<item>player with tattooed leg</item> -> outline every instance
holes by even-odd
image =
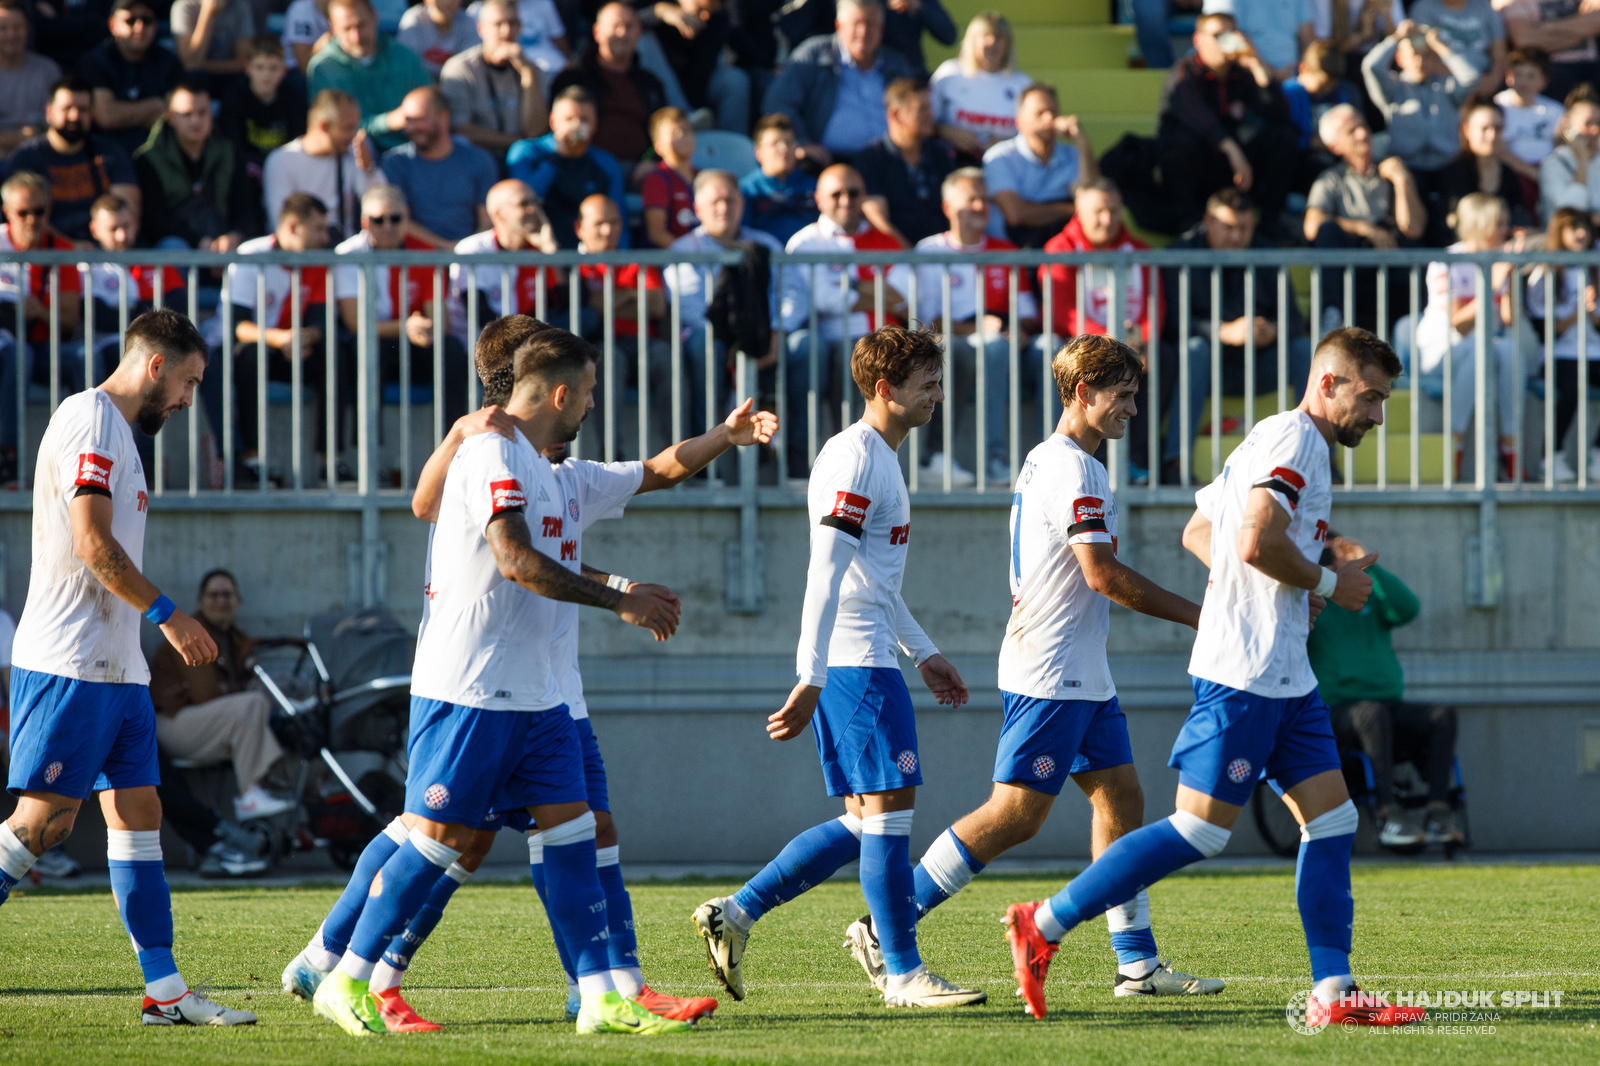
[[[12,671],[9,789],[19,803],[0,831],[0,904],[43,852],[65,840],[88,793],[97,790],[108,827],[108,860],[114,898],[144,975],[143,1025],[228,1025],[255,1024],[255,1014],[218,1005],[187,986],[174,961],[171,905],[159,838],[162,815],[150,675],[139,641],[139,614],[151,619],[190,667],[212,662],[218,650],[203,626],[182,612],[141,573],[148,495],[131,425],[154,436],[173,413],[189,407],[206,368],[206,346],[192,322],[175,312],[160,309],[137,317],[126,330],[122,360],[104,384],[69,397],[57,408],[40,443],[35,477],[32,569],[27,602],[17,629]]]

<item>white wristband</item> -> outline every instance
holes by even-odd
[[[1330,597],[1337,586],[1338,576],[1334,570],[1322,566],[1322,576],[1317,586],[1312,590],[1313,594],[1326,598]]]
[[[613,574],[609,576],[606,583],[608,588],[623,592],[626,592],[632,581],[628,578]]]

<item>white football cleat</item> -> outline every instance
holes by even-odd
[[[1223,979],[1205,978],[1174,970],[1168,960],[1160,960],[1154,970],[1140,981],[1119,973],[1114,984],[1114,995],[1118,997],[1129,996],[1158,996],[1215,995],[1227,987]]]
[[[880,944],[873,930],[870,913],[850,924],[845,931],[844,947],[848,948],[855,959],[863,968],[876,990],[881,993],[886,989],[886,967]]]
[[[315,993],[322,980],[326,977],[326,972],[319,970],[310,963],[302,950],[285,968],[282,974],[282,986],[284,993],[309,1004],[314,999]]]
[[[254,1025],[258,1017],[252,1012],[227,1008],[212,1001],[191,989],[175,1000],[165,1004],[159,1003],[148,996],[144,998],[141,1020],[143,1025],[200,1025],[223,1026]]]
[[[726,917],[728,897],[718,897],[709,900],[696,909],[692,916],[698,935],[705,940],[709,964],[718,982],[738,1001],[744,999],[744,985],[742,975],[742,959],[748,939],[748,932],[740,929]]]
[[[984,1004],[988,999],[985,991],[960,988],[925,968],[901,987],[886,990],[883,995],[884,1004],[891,1007],[902,1006],[913,1007],[940,1008]]]

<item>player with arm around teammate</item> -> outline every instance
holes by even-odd
[[[925,967],[917,951],[915,895],[908,849],[916,786],[921,783],[913,707],[895,655],[898,648],[910,656],[939,703],[959,706],[968,700],[967,686],[910,615],[901,593],[910,530],[909,499],[896,453],[911,431],[929,421],[942,396],[943,351],[935,334],[887,326],[858,340],[851,361],[852,376],[867,402],[863,418],[826,442],[809,480],[810,557],[797,658],[798,683],[766,728],[779,741],[796,738],[811,724],[829,794],[845,799],[846,815],[804,831],[734,896],[709,899],[691,915],[718,981],[738,1000],[744,997],[742,960],[751,927],[763,914],[825,880],[846,863],[859,858],[861,882],[885,958],[884,1001],[889,1006],[952,1007],[986,1002],[985,992],[955,986]]]
[[[34,486],[32,577],[13,652],[9,788],[19,803],[0,831],[0,903],[41,854],[66,838],[88,793],[97,790],[108,827],[108,858],[113,893],[145,979],[141,1024],[230,1026],[257,1022],[253,1013],[225,1008],[187,987],[173,959],[173,922],[160,842],[161,812],[154,711],[148,690],[149,670],[139,644],[139,614],[151,619],[190,667],[214,661],[218,649],[200,624],[182,612],[141,573],[148,495],[131,424],[154,436],[172,414],[189,406],[206,367],[206,345],[191,321],[171,310],[143,313],[128,326],[120,363],[104,384],[69,397],[57,408],[40,443]]]
[[[934,841],[914,872],[919,920],[963,887],[991,861],[1037,834],[1069,775],[1093,807],[1091,847],[1094,856],[1143,822],[1143,795],[1106,657],[1111,603],[1194,628],[1200,619],[1200,606],[1160,587],[1117,560],[1118,511],[1104,466],[1094,456],[1102,441],[1124,437],[1143,370],[1133,349],[1105,335],[1082,335],[1057,352],[1051,367],[1064,408],[1054,434],[1031,451],[1019,476],[1011,510],[1008,578],[1014,606],[1000,654],[998,679],[1005,711],[990,800],[952,825]],[[1106,913],[1119,968],[1113,985],[1116,996],[1215,994],[1225,982],[1182,973],[1159,959],[1150,923],[1148,895],[1142,890]],[[869,914],[847,928],[845,943],[879,988],[883,980],[882,954]]]
[[[1361,328],[1329,332],[1313,355],[1310,380],[1299,408],[1263,419],[1232,454],[1219,477],[1196,495],[1197,509],[1184,532],[1184,545],[1211,569],[1189,670],[1197,696],[1168,762],[1180,772],[1175,814],[1115,840],[1094,863],[1049,901],[1011,905],[1005,917],[1019,988],[1036,1017],[1045,1014],[1043,984],[1050,961],[1065,933],[1176,870],[1219,853],[1259,777],[1274,780],[1303,830],[1295,889],[1315,982],[1307,1003],[1308,1022],[1384,1025],[1414,1022],[1426,1011],[1358,999],[1349,961],[1353,913],[1348,862],[1358,817],[1346,791],[1328,712],[1316,690],[1305,647],[1316,599],[1327,598],[1352,611],[1361,609],[1372,585],[1364,570],[1377,556],[1353,560],[1335,571],[1318,565],[1331,507],[1330,445],[1356,446],[1377,423],[1401,365],[1390,346]]]

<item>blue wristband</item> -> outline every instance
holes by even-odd
[[[176,610],[175,605],[171,599],[164,594],[160,594],[152,604],[144,613],[145,617],[158,626],[165,623]]]

